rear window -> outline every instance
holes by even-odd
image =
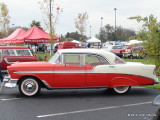
[[[120,58],[117,56],[116,55],[114,63],[117,64],[125,64],[127,62],[125,62]]]

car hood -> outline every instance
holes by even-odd
[[[118,52],[123,50],[125,49],[115,49],[110,51],[114,52]]]
[[[47,64],[52,64],[45,61],[36,61],[38,62],[35,61],[33,62],[18,62],[14,63],[7,67],[7,68],[14,67],[31,67],[31,68],[39,66],[47,66]]]

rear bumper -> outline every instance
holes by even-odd
[[[156,77],[155,81],[154,79],[154,84],[159,84],[159,79]]]

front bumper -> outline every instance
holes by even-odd
[[[3,80],[5,83],[5,85],[3,86],[11,88],[16,87],[18,79],[13,79],[9,76],[5,76]]]

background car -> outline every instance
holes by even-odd
[[[2,60],[1,60],[0,64],[2,68],[0,68],[4,71],[7,70],[7,66],[11,65],[12,63],[19,62],[27,62],[34,61],[38,61],[38,57],[37,56],[33,56],[33,55],[28,47],[18,46],[0,46],[0,50],[2,54],[1,55]]]
[[[143,46],[135,46],[130,49],[126,49],[124,53],[123,51],[123,57],[126,58],[130,58],[132,59],[137,58],[141,58],[141,59],[145,57],[147,54],[146,54],[144,49]]]
[[[159,95],[154,99],[152,104],[155,106],[160,106],[160,95]],[[152,120],[160,120],[160,107],[155,114],[155,115]]]
[[[121,46],[117,47],[110,51],[120,57],[123,57],[123,52],[127,51],[125,50],[129,50],[133,47],[131,46]]]
[[[122,48],[122,46],[118,45],[105,45],[107,46],[103,46],[101,49],[101,50],[108,51],[110,52],[114,49]]]
[[[108,88],[112,92],[118,94],[125,94],[130,90],[131,86],[148,85],[152,85],[158,83],[158,79],[154,73],[155,65],[146,65],[141,63],[137,63],[125,62],[120,58],[113,53],[96,49],[61,49],[56,52],[51,58],[48,62],[42,61],[43,62],[17,63],[13,64],[7,67],[8,68],[8,72],[10,76],[10,80],[19,86],[19,90],[23,95],[28,96],[32,96],[36,95],[40,92],[41,88],[45,88],[50,90],[66,88],[88,88]]]

